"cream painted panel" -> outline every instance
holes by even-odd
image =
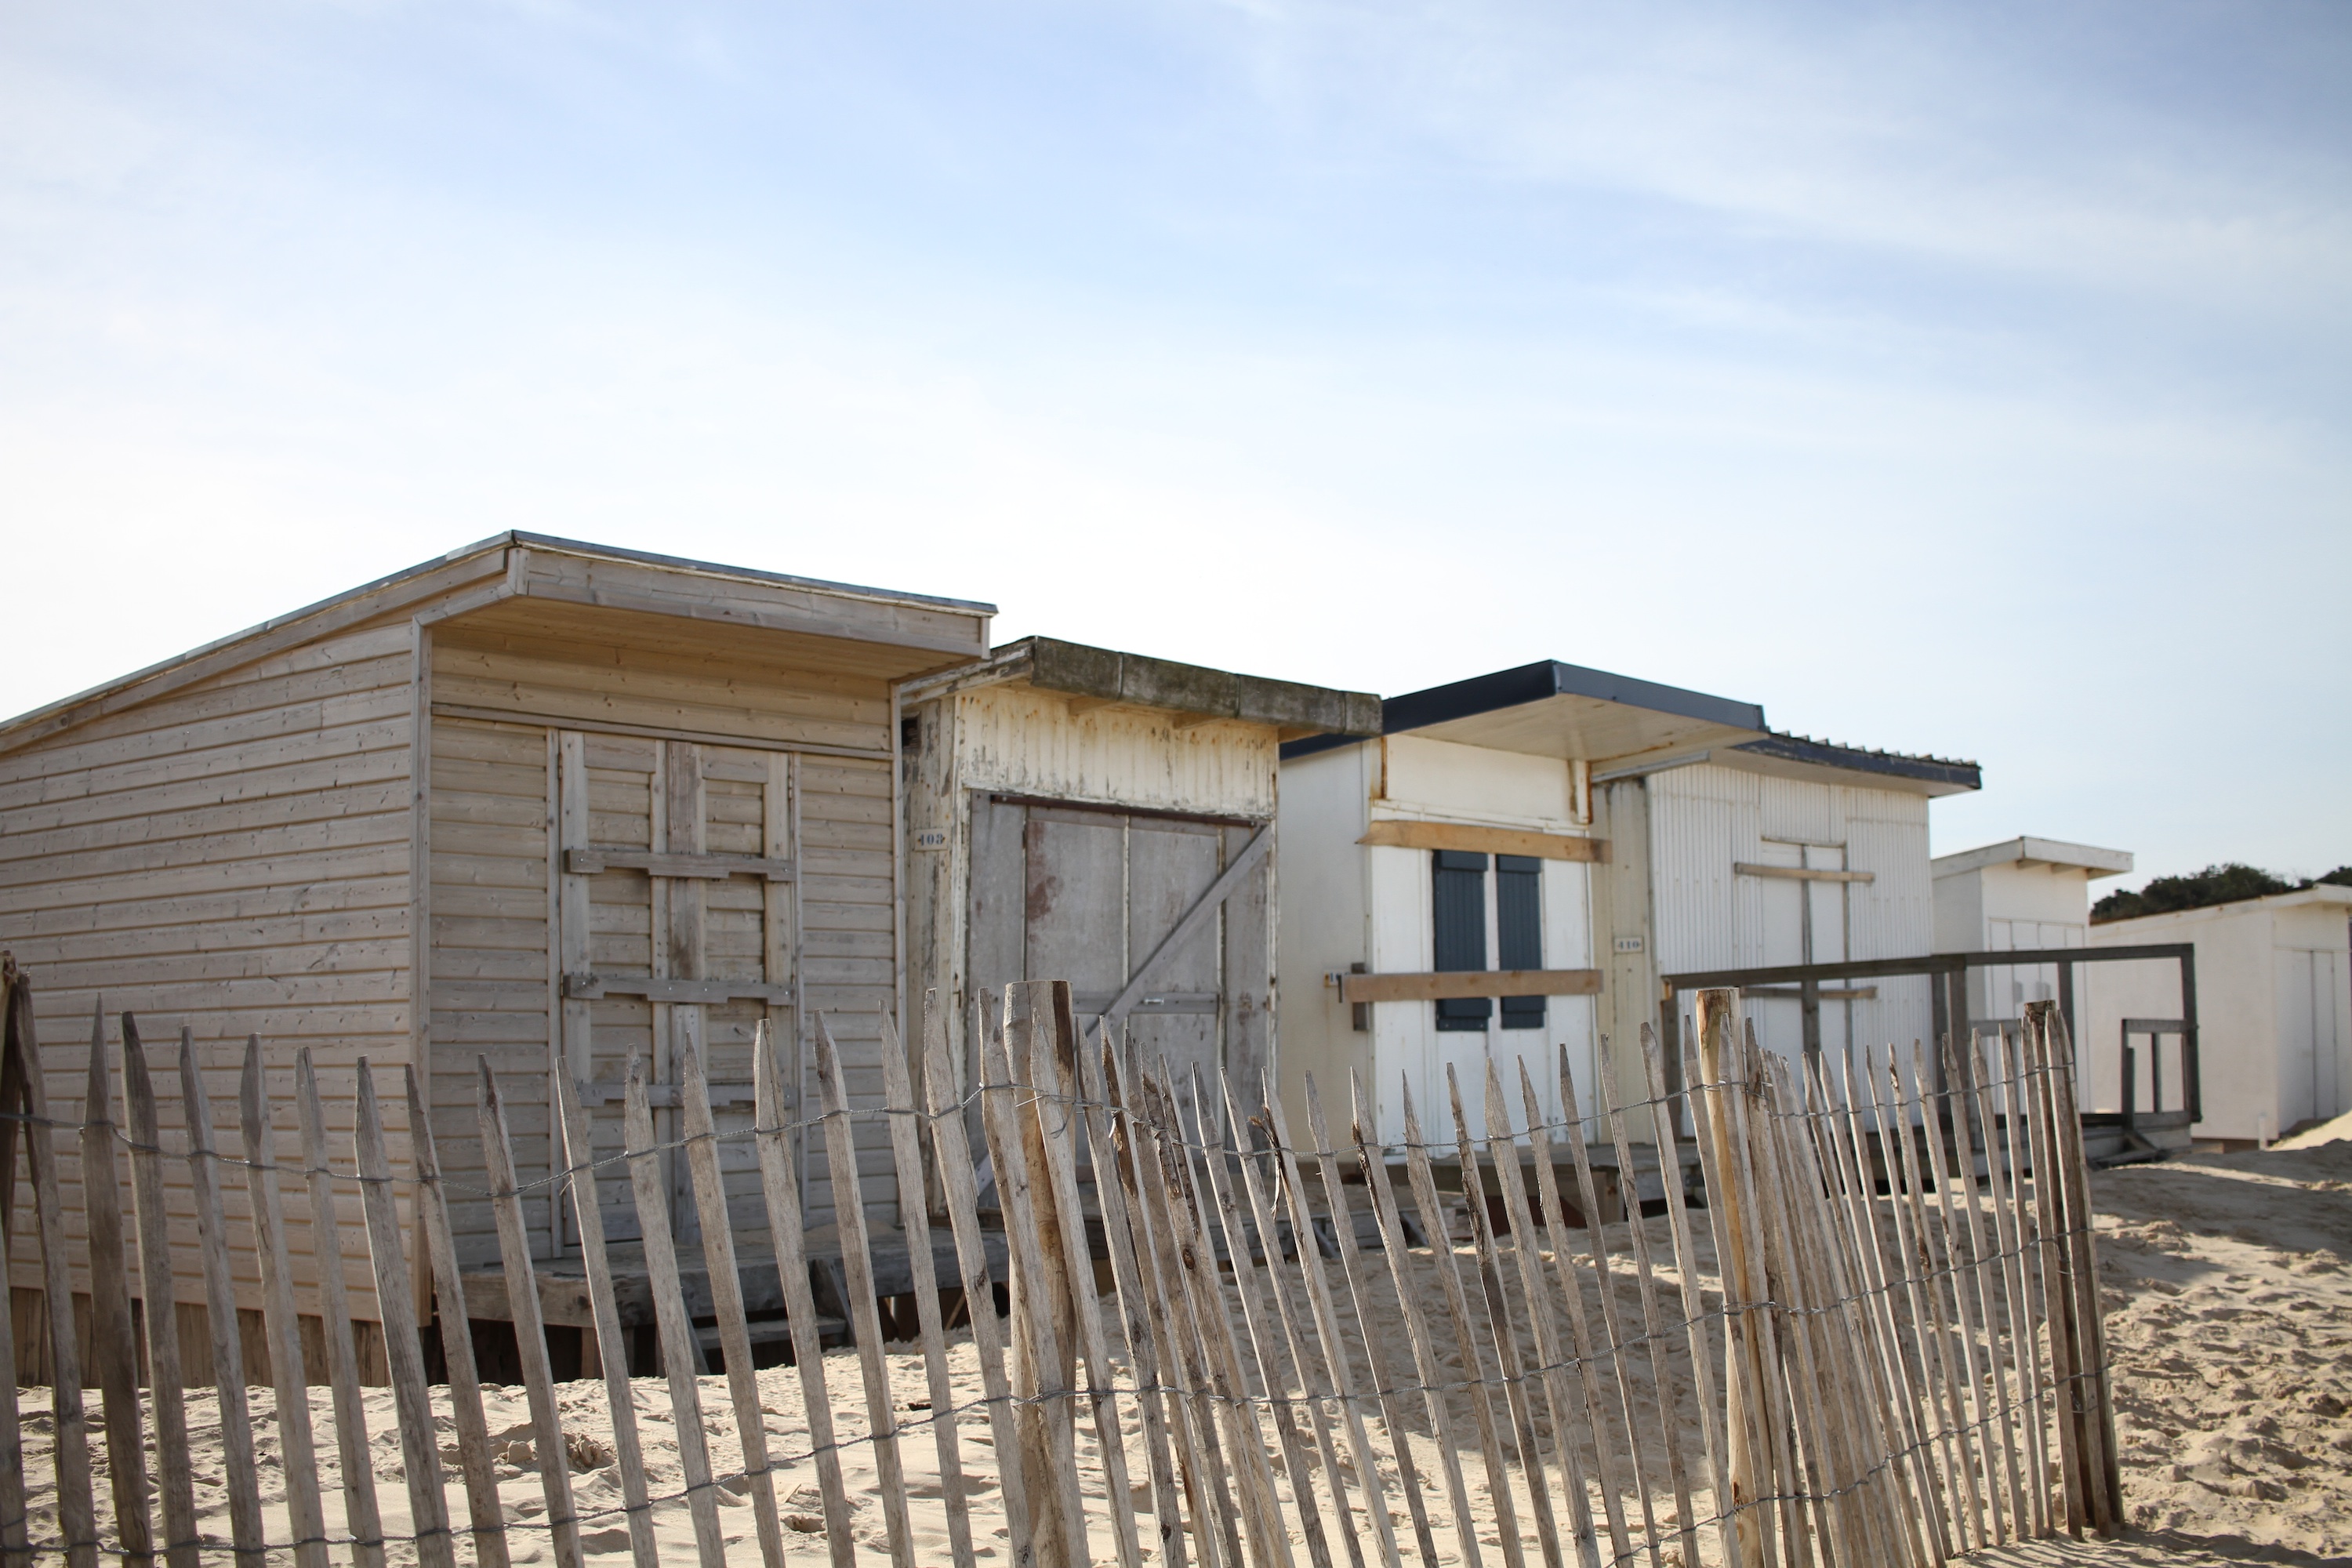
[[[1277,733],[1270,728],[1221,721],[1179,731],[1173,714],[1129,707],[1108,707],[1072,716],[1065,698],[1024,686],[987,687],[961,695],[955,731],[959,780],[968,789],[1212,815],[1264,818],[1274,816]]]
[[[1405,735],[1386,737],[1386,775],[1382,815],[1403,815],[1565,831],[1573,826],[1570,766],[1562,761]]]

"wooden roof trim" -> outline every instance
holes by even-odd
[[[987,618],[996,613],[993,605],[883,590],[660,555],[510,530],[310,605],[0,722],[0,753],[22,748],[91,720],[142,704],[298,646],[382,618],[415,612],[426,622],[444,620],[512,595],[562,596],[543,584],[523,582],[519,570],[530,552],[632,563],[691,575],[792,588],[887,606]],[[772,626],[779,629],[844,638],[845,627],[785,613],[773,615],[681,602],[634,600],[624,607],[723,624]],[[936,637],[917,633],[866,639],[954,654],[966,651]],[[583,595],[581,604],[611,603],[614,596]]]
[[[410,610],[442,595],[497,578],[478,602],[489,602],[503,593],[506,570],[505,536],[400,572],[262,623],[0,723],[0,752],[18,749],[92,720],[156,700],[185,687],[307,643]]]
[[[912,605],[992,617],[999,612],[993,604],[872,587],[643,552],[517,531],[499,536],[497,542],[551,552],[643,564],[691,574],[797,588],[891,605]]]

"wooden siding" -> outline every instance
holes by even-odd
[[[971,1058],[968,1024],[977,985],[997,985],[1001,974],[1023,972],[1017,951],[1023,921],[1015,911],[992,939],[1015,943],[1013,955],[986,963],[973,954],[972,903],[999,883],[1018,888],[1022,850],[1017,825],[993,848],[1012,865],[984,871],[976,862],[991,855],[975,826],[980,802],[992,794],[1260,822],[1275,815],[1278,731],[1233,720],[1187,723],[1186,715],[1126,705],[1072,707],[1067,697],[1014,682],[961,689],[909,707],[918,725],[905,761],[909,1012],[919,1014],[927,990],[936,990],[950,1014],[950,1061],[968,1075]],[[1268,870],[1265,883],[1233,900],[1223,924],[1230,941],[1251,948],[1227,953],[1233,973],[1267,975],[1273,962]],[[1274,1051],[1273,984],[1269,980],[1241,988],[1254,1000],[1231,1023],[1249,1059],[1271,1060]],[[1230,851],[1248,838],[1229,829]]]
[[[349,1167],[355,1060],[363,1053],[378,1064],[388,1106],[400,1106],[397,1069],[408,1052],[411,629],[404,619],[279,651],[0,754],[0,947],[12,949],[33,980],[50,1106],[63,1119],[80,1113],[93,1005],[102,998],[114,1040],[121,1010],[137,1014],[157,1083],[168,1145],[183,1139],[176,1068],[180,1027],[192,1029],[205,1072],[219,1148],[241,1153],[236,1084],[248,1033],[264,1040],[282,1153],[291,1158],[293,1055],[307,1045],[319,1063],[335,1161]],[[203,1301],[186,1163],[172,1160],[167,1191],[180,1301]],[[352,1183],[338,1192],[352,1312],[376,1311]],[[289,1182],[285,1197],[299,1305],[316,1312],[308,1192]],[[80,1166],[70,1139],[59,1140],[68,1229],[80,1233]],[[260,1307],[257,1262],[249,1250],[234,1256],[239,1305]],[[9,1259],[13,1283],[35,1285],[28,1226]],[[234,1229],[243,1235],[246,1184],[222,1183]],[[87,1289],[87,1258],[76,1254],[76,1289]]]

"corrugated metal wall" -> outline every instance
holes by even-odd
[[[1926,954],[1932,947],[1933,912],[1927,797],[1910,793],[1812,783],[1698,763],[1650,776],[1654,942],[1661,973],[1754,966],[1782,960],[1781,943],[1771,941],[1763,880],[1734,873],[1735,862],[1771,860],[1766,842],[1843,847],[1846,868],[1874,872],[1874,880],[1846,884],[1844,952],[1855,959]],[[1877,1000],[1851,1002],[1853,1040],[1860,1046],[1925,1037],[1930,1024],[1929,984],[1924,977],[1879,981]]]

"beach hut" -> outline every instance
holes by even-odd
[[[1312,735],[1375,735],[1381,721],[1378,698],[1032,637],[997,650],[984,662],[906,681],[898,689],[905,750],[908,995],[940,997],[954,1059],[972,1080],[971,1007],[1020,979],[1068,979],[1080,1023],[1114,1019],[1149,1060],[1164,1057],[1174,1070],[1225,1068],[1239,1084],[1261,1079],[1276,1062],[1276,868],[1278,747]]]
[[[2090,937],[2090,882],[2131,872],[2134,862],[2131,853],[2032,837],[2023,837],[1933,858],[1934,942],[1937,952],[1995,952],[2085,947]],[[2061,984],[2054,964],[2017,964],[1970,969],[1967,977],[1968,1016],[1964,1026],[1984,1030],[2016,1026],[2025,1002],[2057,1000]],[[2095,977],[2096,966],[2083,972]]]
[[[475,1107],[478,1061],[488,1060],[503,1087],[526,1182],[551,1171],[550,1088],[560,1072],[583,1085],[600,1155],[621,1148],[620,1089],[633,1056],[648,1062],[662,1135],[677,1135],[675,1040],[700,1039],[726,1130],[749,1124],[752,1031],[766,1020],[796,1059],[816,1012],[835,1016],[855,1094],[876,1094],[881,1021],[900,1005],[895,680],[985,657],[992,606],[507,532],[0,724],[0,938],[35,982],[50,1107],[77,1115],[93,1005],[138,1013],[152,1049],[191,1030],[226,1149],[237,1149],[236,1069],[255,1034],[282,1103],[298,1047],[313,1050],[326,1091],[335,1164],[350,1170],[355,1066],[367,1057],[402,1132],[401,1065],[420,1073],[451,1193],[461,1263],[484,1268],[477,1317],[505,1316]],[[524,1205],[533,1245],[555,1279],[577,1254],[576,1220],[540,1185]],[[354,1184],[340,1184],[352,1313],[376,1318]],[[307,1206],[289,1192],[299,1300],[317,1310]],[[637,1229],[622,1168],[612,1169],[600,1206],[623,1247]],[[758,1176],[741,1145],[728,1145],[727,1184],[756,1216]],[[192,1237],[173,1236],[184,1302],[203,1300]],[[820,1158],[805,1169],[813,1219],[828,1219],[834,1198]],[[683,1160],[669,1181],[677,1228],[697,1234]],[[176,1079],[165,1070],[166,1142],[178,1147]],[[238,1300],[258,1306],[257,1268],[239,1258]],[[877,1163],[887,1162],[887,1129],[861,1121]],[[888,1184],[875,1184],[875,1220],[891,1218]],[[12,1285],[29,1287],[27,1254],[11,1257]]]
[[[1636,1045],[1641,1024],[1669,1026],[1690,1002],[1675,977],[1710,971],[1927,953],[1932,932],[1927,823],[1931,798],[1980,787],[1976,764],[1839,746],[1769,731],[1761,706],[1547,660],[1388,700],[1379,738],[1313,737],[1283,747],[1281,895],[1286,1094],[1312,1071],[1328,1109],[1353,1071],[1366,1075],[1383,1139],[1403,1136],[1399,1085],[1409,1082],[1426,1130],[1446,1113],[1445,1067],[1482,1076],[1488,1055],[1526,1058],[1548,1115],[1558,1112],[1557,1048],[1589,1085],[1605,1067],[1622,1100],[1648,1097]],[[1850,1044],[1926,1034],[1928,986],[1925,976],[1825,988],[1810,1003],[1794,987],[1750,989],[1747,1005],[1765,1045],[1788,1053],[1818,1048],[1835,1068]],[[1464,1086],[1475,1127],[1483,1089]]]
[[[2196,1027],[2201,1102],[2189,1134],[2246,1146],[2352,1110],[2352,889],[2321,883],[2304,889],[2225,904],[2101,922],[2088,928],[2093,949],[2184,942],[2194,944],[2198,1009]],[[2087,969],[2076,1041],[2084,1110],[2140,1115],[2183,1109],[2185,1092],[2179,982],[2173,964],[2128,959]],[[2132,1051],[2134,1081],[2126,1100],[2125,1049]]]

